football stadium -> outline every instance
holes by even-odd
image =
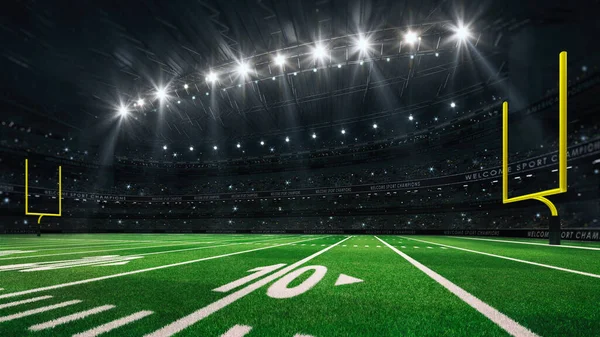
[[[151,337],[182,336],[240,337],[429,336],[600,336],[600,30],[598,1],[526,0],[332,0],[64,1],[7,0],[1,5],[0,98],[0,336]]]

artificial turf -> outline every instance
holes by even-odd
[[[0,336],[71,336],[141,311],[153,311],[150,315],[105,333],[101,336],[142,336],[163,331],[182,336],[220,336],[238,324],[251,328],[247,336],[509,336],[508,332],[393,250],[397,249],[536,334],[542,336],[592,336],[600,334],[600,250],[522,244],[518,242],[545,243],[540,240],[473,240],[457,237],[421,236],[270,235],[165,234],[83,234],[79,235],[44,235],[40,237],[17,235],[0,235],[0,313]],[[31,326],[104,305],[115,305],[112,309],[41,331],[28,331]],[[252,269],[275,265],[274,270],[225,292],[213,290],[255,273]],[[7,316],[73,300],[82,302],[20,318],[6,320]],[[335,286],[340,275],[347,275],[363,281]],[[3,308],[4,304],[45,296],[53,297]],[[298,294],[292,292],[313,281],[313,286]],[[308,269],[293,279],[287,276],[302,268]],[[275,294],[282,289],[288,298],[278,298]],[[571,246],[596,247],[568,241]],[[172,324],[186,318],[186,324]]]

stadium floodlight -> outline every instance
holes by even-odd
[[[175,152],[173,153],[173,157],[177,157],[178,154]]]
[[[128,114],[128,109],[124,106],[120,106],[119,110],[118,111],[119,115],[122,117],[126,117]]]
[[[316,133],[313,133],[312,136],[313,139],[316,139],[317,137]]]
[[[284,141],[289,143],[290,141],[289,137],[287,137],[284,139],[286,140]]]
[[[213,150],[216,150],[214,151],[218,150],[218,148],[215,144],[215,146],[213,146]]]
[[[455,30],[455,36],[458,40],[463,41],[470,37],[470,32],[468,28],[461,24]]]
[[[282,55],[279,54],[275,56],[274,60],[275,64],[279,66],[283,66],[285,63],[285,57]]]
[[[190,146],[189,149],[190,151],[194,151],[194,147],[192,146]]]
[[[342,67],[342,64],[338,64],[337,67],[340,68]]]
[[[408,121],[413,121],[414,118],[413,115],[409,115],[408,119],[410,120]]]
[[[368,39],[363,36],[361,36],[358,41],[358,47],[361,52],[367,52],[370,44]]]
[[[140,105],[140,107],[144,105],[144,101],[141,97],[140,99],[138,99],[137,104],[139,107]]]
[[[377,129],[378,127],[379,126],[375,123],[372,125],[373,129]]]
[[[238,68],[237,69],[239,74],[243,77],[247,75],[250,71],[250,68],[247,63],[241,62],[238,66]]]
[[[236,146],[238,149],[241,148],[241,144],[239,143],[237,143]]]
[[[416,32],[409,31],[405,34],[404,39],[404,40],[406,43],[413,44],[418,40],[418,37]]]
[[[167,150],[168,146],[167,148],[167,145],[163,145],[163,150]]]
[[[270,152],[274,152],[274,148],[270,148]]]
[[[434,121],[438,121],[438,117],[436,117],[435,116]]]
[[[343,128],[341,131],[341,134],[343,134],[343,136],[346,132],[345,128],[344,130]]]
[[[207,75],[206,80],[207,82],[212,83],[216,82],[217,81],[217,77],[216,73],[212,72],[211,72]]]
[[[188,90],[187,89],[189,88],[188,84],[184,84],[184,89]]]
[[[156,96],[159,100],[163,100],[167,97],[166,88],[158,88],[156,92]]]
[[[260,143],[261,146],[264,146],[265,144],[265,142],[261,140]]]
[[[326,52],[325,47],[320,44],[316,44],[313,50],[313,55],[315,59],[322,59],[326,56]]]
[[[439,53],[437,51],[435,54],[435,57],[439,57]]]
[[[452,107],[450,108],[455,108],[456,106],[455,102],[451,102],[450,106]]]

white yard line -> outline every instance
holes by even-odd
[[[249,333],[251,331],[252,327],[245,325],[235,325],[225,333],[220,336],[223,337],[242,337]]]
[[[115,308],[115,305],[105,305],[99,307],[65,316],[43,323],[31,326],[28,330],[33,331],[37,331],[54,328],[54,327],[77,320],[83,319],[83,318]]]
[[[99,335],[110,331],[133,322],[139,320],[152,314],[152,311],[141,311],[131,315],[121,318],[99,326],[95,328],[73,335],[73,337],[94,337]]]
[[[506,243],[519,244],[532,245],[557,248],[567,248],[576,249],[591,250],[600,251],[600,247],[573,246],[571,245],[552,245],[543,243],[527,242],[518,241],[504,240],[494,239],[476,238],[468,237],[448,236],[452,238],[471,240],[498,242]]]
[[[40,313],[56,309],[61,308],[75,304],[81,303],[81,300],[73,300],[56,304],[35,309],[25,311],[10,315],[0,317],[0,322],[4,322]]]
[[[141,243],[134,243],[130,242],[118,243],[98,243],[92,242],[87,244],[81,243],[74,244],[52,245],[43,245],[27,246],[23,245],[13,246],[4,246],[0,245],[0,250],[13,249],[25,249],[36,248],[35,251],[66,249],[75,247],[88,246],[97,246],[101,247],[110,246],[126,246],[130,245],[143,244]]]
[[[557,270],[572,273],[595,278],[600,278],[600,275],[586,272],[559,267],[520,259],[489,253],[474,250],[433,242],[411,238],[406,238],[408,239],[441,246],[454,249],[487,256],[518,262],[537,266]]]
[[[83,254],[99,253],[117,251],[127,250],[144,249],[156,248],[181,246],[188,245],[194,245],[190,244],[182,243],[178,244],[160,245],[154,246],[128,247],[124,248],[117,248],[105,250],[80,251],[76,252],[55,253],[49,254],[37,255],[23,256],[19,256],[4,258],[0,258],[0,260],[7,260],[22,259],[42,257],[60,256],[64,255]],[[263,241],[272,240],[279,240],[284,238],[272,239],[274,238],[268,238]],[[230,240],[226,241],[222,241],[225,242],[239,241],[237,240]],[[232,244],[244,244],[244,242],[240,243],[236,242]],[[137,255],[142,255],[140,254],[134,254]],[[148,252],[144,254],[149,254]]]
[[[223,308],[242,298],[247,295],[278,278],[283,276],[298,267],[322,254],[350,238],[350,236],[340,241],[284,268],[223,298],[188,315],[176,321],[171,323],[156,331],[150,334],[145,335],[144,337],[162,337],[171,336],[181,331]]]
[[[83,241],[86,243],[102,244],[103,243],[107,244],[110,243],[155,243],[159,242],[164,243],[190,243],[188,244],[203,243],[198,241],[178,240],[155,240],[151,239],[147,240],[116,240],[104,239],[106,240],[98,239],[85,239],[51,238],[21,238],[19,239],[32,240],[36,240],[38,241],[43,240],[66,241]],[[220,236],[204,237],[201,239],[205,239],[211,242],[224,238],[229,235],[224,234]],[[79,242],[70,243],[68,244],[77,245],[84,244],[83,242],[79,243]],[[47,242],[48,245],[55,244],[52,242]],[[240,239],[247,238],[248,237],[241,237]],[[9,245],[15,245],[17,244],[11,243]],[[226,239],[226,241],[230,241],[230,239]],[[263,235],[256,235],[259,236]]]
[[[375,236],[380,241],[414,266],[423,272],[466,303],[492,321],[511,335],[517,337],[534,337],[539,336],[534,333],[509,317],[474,296],[450,281],[434,271],[405,254],[383,240]]]
[[[0,309],[2,309],[20,305],[23,304],[31,303],[43,300],[52,298],[53,296],[48,295],[46,296],[42,296],[28,299],[24,300],[0,304]]]
[[[120,277],[142,273],[157,270],[185,265],[215,259],[258,251],[289,245],[294,243],[320,239],[324,237],[317,237],[288,243],[284,243],[271,246],[251,249],[242,251],[207,257],[203,258],[165,265],[142,269],[126,272],[87,279],[49,286],[43,287],[0,295],[0,299],[13,297],[50,290],[94,282]]]

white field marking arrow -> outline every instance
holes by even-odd
[[[335,286],[350,284],[357,283],[365,281],[364,280],[349,276],[344,274],[340,274],[336,282],[335,281]]]

